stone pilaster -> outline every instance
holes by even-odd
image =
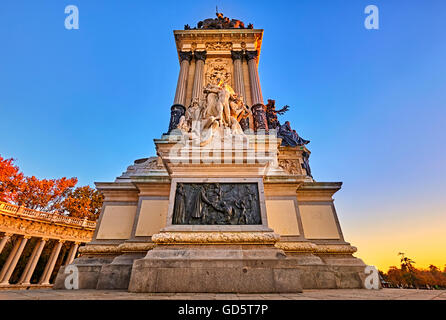
[[[22,238],[15,244],[18,245],[17,250],[14,252],[11,252],[11,256],[14,253],[14,255],[1,281],[0,285],[9,285],[9,281],[16,266],[22,254],[27,242],[31,237],[30,236],[26,236]]]
[[[176,92],[173,105],[171,108],[171,116],[170,120],[169,127],[167,134],[170,134],[172,130],[176,129],[177,126],[182,115],[184,115],[186,110],[184,106],[185,104],[186,97],[187,79],[189,71],[190,62],[192,58],[192,52],[186,52],[180,51],[179,54],[181,63],[180,66],[180,71],[177,84]]]
[[[261,90],[259,77],[257,65],[257,61],[258,51],[246,51],[246,58],[248,62],[248,66],[249,72],[251,93],[252,105],[251,109],[253,114],[254,124],[254,131],[263,130],[268,131],[267,121],[266,116],[266,108],[263,102],[263,98]]]
[[[199,101],[201,97],[203,89],[203,81],[204,65],[206,58],[206,51],[196,51],[194,52],[195,64],[195,68],[194,79],[192,95],[192,101],[196,100]]]
[[[46,243],[48,239],[41,239],[36,245],[31,255],[25,268],[19,281],[19,284],[24,285],[29,285],[30,283],[31,278],[33,274],[42,252]]]

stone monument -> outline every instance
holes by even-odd
[[[274,99],[264,104],[257,68],[264,31],[217,13],[217,18],[200,21],[194,29],[187,24],[184,29],[174,31],[180,67],[176,91],[167,132],[154,141],[158,156],[138,160],[113,182],[99,182],[95,185],[106,196],[93,240],[80,250],[81,256],[72,263],[79,269],[79,288],[100,289],[127,289],[132,292],[299,292],[308,288],[363,288],[365,263],[352,255],[357,249],[344,240],[332,197],[341,187],[341,182],[315,182],[309,164],[310,151],[306,148],[310,141],[302,139],[287,120],[282,126],[277,117],[291,109],[287,106],[276,111]],[[56,280],[55,288],[63,288],[66,275],[62,267]]]

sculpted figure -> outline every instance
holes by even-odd
[[[204,186],[200,186],[200,188],[197,194],[192,208],[191,217],[196,219],[200,219],[201,218],[205,219],[206,217],[207,208],[206,205],[212,206],[212,204],[207,198],[206,194],[206,190]]]
[[[173,218],[173,224],[184,224],[186,221],[186,211],[185,196],[185,192],[182,183],[178,183],[178,184],[175,196],[175,204]]]
[[[280,126],[278,134],[279,137],[282,138],[282,145],[287,146],[300,146],[308,144],[311,141],[303,139],[302,139],[295,130],[291,129],[291,127],[289,121],[286,121],[285,124]]]
[[[281,109],[280,110],[276,110],[275,104],[275,100],[269,99],[268,98],[268,103],[266,106],[266,115],[269,129],[278,129],[280,126],[277,115],[282,115],[289,110],[289,106],[285,106]]]
[[[302,154],[303,158],[302,168],[306,170],[307,175],[313,178],[312,174],[311,173],[311,169],[309,163],[309,154],[307,152],[303,152]]]

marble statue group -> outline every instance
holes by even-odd
[[[213,137],[219,134],[228,135],[245,135],[239,123],[239,121],[249,116],[249,110],[245,105],[242,96],[237,94],[230,86],[219,79],[217,84],[209,83],[203,90],[203,99],[194,99],[189,107],[179,121],[178,128],[185,138],[192,140],[192,143],[197,146],[204,146],[208,144],[212,141]]]

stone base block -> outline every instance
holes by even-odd
[[[78,271],[78,279],[79,289],[96,289],[100,273],[103,266],[111,263],[114,258],[112,255],[111,257],[105,256],[100,257],[96,256],[92,257],[86,256],[85,258],[84,256],[74,260],[72,264],[76,266]],[[65,285],[65,281],[66,277],[71,273],[65,274],[65,266],[60,268],[56,277],[53,289],[66,289]]]
[[[136,260],[133,265],[129,288],[129,292],[149,292],[178,293],[182,292],[237,293],[291,293],[302,292],[301,277],[301,270],[292,267],[282,251],[274,247],[266,248],[247,248],[243,246],[232,246],[221,249],[213,246],[197,248],[193,246],[189,247],[182,247],[160,246],[148,252],[145,258]]]
[[[135,259],[139,259],[144,257],[144,253],[140,254],[137,253],[133,254],[124,254],[115,258],[111,264],[103,265],[100,272],[96,289],[101,290],[126,290],[129,285],[132,267]]]

